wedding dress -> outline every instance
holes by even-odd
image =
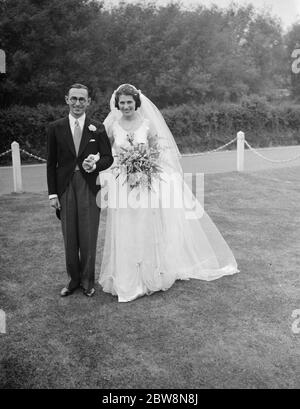
[[[166,186],[163,181],[154,180],[152,192],[144,187],[130,188],[127,183],[125,174],[121,174],[118,178],[113,178],[116,188],[108,192],[113,196],[118,194],[117,206],[108,206],[105,239],[99,282],[104,291],[117,296],[119,302],[127,302],[135,299],[143,295],[170,288],[176,280],[198,279],[203,280],[212,280],[238,272],[236,261],[232,252],[219,231],[208,215],[198,202],[198,212],[200,207],[202,212],[194,217],[186,217],[186,211],[183,207],[163,206],[160,187]],[[117,117],[110,117],[109,128],[114,140],[112,148],[114,155],[118,155],[121,149],[129,147],[128,133],[120,124]],[[180,192],[185,188],[183,195],[187,202],[191,201],[190,189],[183,183],[182,174],[175,171],[172,161],[168,160],[169,152],[163,165],[162,180],[173,175],[172,182]],[[131,140],[135,143],[145,143],[148,147],[149,139],[149,120],[145,117],[140,126],[131,133]],[[131,199],[131,206],[120,206],[120,201],[128,199],[128,195],[133,195],[137,203],[149,203],[151,194],[151,200],[156,199],[156,206],[135,206]],[[114,166],[109,170],[113,175],[115,171]],[[114,165],[119,163],[116,156]]]

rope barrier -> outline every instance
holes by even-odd
[[[228,146],[233,143],[237,140],[237,137],[236,137],[227,143],[213,150],[203,152],[186,154],[182,154],[182,156],[195,156],[204,155],[209,153],[213,153],[218,151]]]
[[[21,152],[31,157],[41,161],[43,162],[47,162],[46,160],[38,156],[32,154],[28,152],[23,149],[20,149],[20,153]]]
[[[0,158],[1,157],[11,152],[11,149],[8,150],[0,154]]]
[[[270,162],[277,163],[283,163],[290,162],[296,160],[300,158],[300,154],[294,157],[289,159],[281,160],[271,159],[266,157],[258,152],[245,140],[245,145],[247,145],[250,150],[255,154],[265,160]]]
[[[300,154],[292,158],[283,160],[272,159],[268,158],[260,153],[254,148],[249,144],[247,140],[244,140],[245,145],[255,154],[265,160],[270,162],[277,163],[283,163],[290,162],[296,160],[300,158]],[[211,153],[217,152],[234,143],[237,139],[237,137],[236,137],[232,139],[232,140],[225,144],[215,149],[208,151],[203,152],[195,153],[182,154],[182,156],[196,156],[205,155]],[[38,156],[30,153],[23,149],[20,149],[20,153],[21,152],[33,158],[43,162],[48,162],[45,159]],[[0,157],[4,156],[12,151],[11,149],[8,150],[0,154]]]

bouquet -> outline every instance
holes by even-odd
[[[155,179],[163,180],[160,175],[162,169],[159,165],[159,158],[161,150],[159,148],[158,144],[154,144],[154,145],[141,151],[138,145],[133,143],[131,139],[129,139],[130,146],[127,148],[121,147],[119,154],[115,155],[119,158],[118,165],[113,167],[119,169],[116,178],[123,172],[126,174],[126,178],[123,184],[127,182],[131,189],[138,187],[146,187],[149,191],[153,189],[152,183],[154,178]]]

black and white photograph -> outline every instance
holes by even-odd
[[[0,0],[0,390],[95,390],[97,406],[141,407],[162,404],[200,407],[203,403],[204,390],[291,390],[300,388],[300,6],[297,0]]]

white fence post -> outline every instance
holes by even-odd
[[[12,153],[13,177],[14,183],[14,192],[18,193],[22,192],[22,185],[21,164],[19,144],[20,143],[15,142],[14,141],[11,145]]]
[[[6,332],[6,316],[5,312],[1,309],[0,310],[0,334],[5,334]]]
[[[244,132],[240,131],[237,134],[237,171],[244,171],[244,150],[245,140],[245,136]]]
[[[4,50],[0,49],[0,74],[5,74],[6,72],[6,55]]]

